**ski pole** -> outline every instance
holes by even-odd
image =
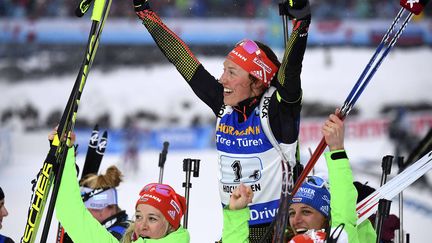
[[[403,192],[402,190],[399,194],[399,238],[399,243],[404,243],[403,223]],[[399,155],[397,163],[399,168],[399,173],[402,172],[402,171],[404,167],[404,158],[400,156]]]
[[[391,200],[381,199],[379,201],[378,207],[377,218],[375,224],[376,225],[375,227],[377,235],[376,242],[377,243],[381,242],[381,237],[382,227],[384,219],[388,217],[390,209],[391,204]]]
[[[163,176],[164,165],[165,163],[168,150],[169,142],[165,141],[163,144],[163,148],[161,153],[159,155],[159,161],[158,166],[160,167],[159,180],[158,182],[162,184]]]
[[[393,160],[394,157],[390,155],[386,155],[388,156],[384,156],[382,160],[382,173],[381,177],[380,186],[382,186],[386,183],[387,179],[387,177],[391,172],[391,168]]]
[[[191,177],[191,173],[193,173],[193,177],[198,177],[199,175],[199,168],[200,160],[198,159],[192,159],[188,158],[183,160],[183,170],[186,174],[185,182],[181,185],[186,188],[185,189],[186,207],[186,211],[183,217],[183,226],[186,230],[187,228],[188,219],[189,205],[189,198],[190,188],[192,187],[192,183],[190,181]]]
[[[380,242],[383,220],[388,217],[388,214],[390,209],[390,205],[391,201],[381,199],[379,202],[378,210],[376,215],[375,218],[375,228],[377,235],[377,241],[375,242],[379,243]],[[381,187],[385,184],[387,180],[387,176],[391,173],[391,169],[392,163],[394,157],[389,155],[383,157],[381,166],[382,168],[382,173],[381,177],[380,186]]]
[[[384,36],[375,53],[365,68],[346,99],[341,109],[339,116],[343,120],[348,114],[376,72],[383,61],[397,41],[410,20],[412,19],[413,14],[419,14],[423,9],[429,0],[421,0],[417,3],[410,3],[413,1],[407,0],[401,0],[402,7]],[[327,146],[324,138],[322,138],[299,178],[295,184],[292,194],[295,194],[306,177],[310,172],[321,155]],[[408,9],[408,15],[404,18],[406,19],[389,41],[388,39],[395,30],[395,26],[404,13],[407,12]],[[387,48],[385,48],[382,55],[374,65],[372,65],[386,44],[387,44]],[[367,72],[372,68],[371,72],[366,76]]]
[[[279,15],[282,16],[283,29],[284,37],[284,45],[286,48],[286,44],[289,38],[288,20],[288,14],[286,4],[287,6],[288,2],[287,0],[281,0],[279,4]]]

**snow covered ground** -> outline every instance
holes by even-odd
[[[205,116],[211,116],[211,111],[197,100],[175,69],[168,64],[151,68],[124,68],[103,73],[98,70],[92,70],[82,96],[78,117],[93,118],[107,110],[113,114],[113,125],[120,126],[124,116],[140,108],[152,110],[166,117],[177,110],[180,100],[188,100],[192,102],[192,111]],[[430,70],[430,60],[432,60],[432,50],[427,48],[409,49],[395,49],[381,67],[357,104],[363,119],[380,117],[379,110],[383,105],[398,102],[412,103],[423,101],[432,104]],[[31,192],[31,181],[38,171],[48,150],[48,144],[46,140],[47,130],[24,133],[15,122],[13,123],[12,146],[10,150],[11,161],[7,164],[0,165],[0,183],[6,195],[6,205],[9,210],[10,215],[4,219],[1,233],[12,237],[15,241],[19,241],[23,233]],[[201,159],[200,177],[191,179],[189,224],[192,243],[213,242],[220,238],[222,219],[218,195],[216,173],[217,167],[215,150],[169,151],[164,173],[164,183],[170,184],[179,192],[183,193],[182,183],[185,179],[185,175],[182,171],[182,163],[184,158]],[[321,49],[309,49],[305,58],[303,76],[304,101],[318,101],[336,105],[341,104],[371,56],[373,49],[331,49],[331,66],[326,65],[326,52]],[[43,80],[30,80],[16,84],[12,83],[0,82],[0,111],[10,107],[18,107],[28,102],[34,104],[45,118],[52,109],[63,109],[76,76],[76,74],[60,77],[49,77]],[[382,156],[393,153],[393,148],[387,138],[375,139],[347,140],[346,148],[352,161],[356,178],[373,186],[379,186],[380,163]],[[430,237],[426,229],[432,222],[432,196],[430,190],[414,188],[409,188],[404,192],[405,200],[404,226],[406,231],[411,234],[411,242],[428,242]],[[150,150],[140,153],[140,170],[135,173],[127,172],[125,181],[119,188],[120,205],[132,215],[137,194],[144,184],[158,180],[159,172],[157,165],[159,152]],[[214,76],[219,77],[222,72],[222,58],[202,58],[201,60]],[[107,154],[103,161],[101,171],[112,164],[121,165],[121,154]],[[49,242],[53,242],[57,222],[54,217]],[[302,146],[306,155],[308,146],[314,149],[319,141],[314,141]],[[392,212],[397,212],[398,204],[393,201]],[[183,118],[185,125],[189,118],[186,114]],[[78,157],[78,163],[83,163],[83,157]],[[365,164],[367,161],[376,161],[376,164]],[[318,168],[323,168],[322,161]],[[369,172],[376,172],[375,177]],[[369,173],[364,172],[366,166]]]

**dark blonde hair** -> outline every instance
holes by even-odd
[[[94,189],[105,188],[114,188],[119,186],[120,182],[122,182],[123,175],[119,169],[115,166],[113,165],[109,167],[108,167],[105,173],[106,174],[95,175],[97,174],[90,174],[86,176],[80,181],[80,185],[86,187]]]
[[[105,173],[106,174],[95,175],[97,174],[89,174],[84,177],[80,182],[80,186],[87,187],[92,189],[111,188],[115,188],[119,186],[120,182],[122,182],[123,175],[119,169],[115,166],[113,165],[109,167],[108,167]],[[121,208],[117,205],[108,205],[107,207],[111,208],[115,208],[116,212],[120,212]]]

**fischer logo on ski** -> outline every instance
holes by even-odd
[[[50,174],[54,165],[45,163],[41,171],[41,174],[37,183],[36,191],[35,192],[35,196],[32,201],[31,207],[29,211],[28,219],[23,238],[23,242],[29,242],[33,235],[35,226],[37,224],[38,216],[41,212],[40,211],[43,206],[44,202],[44,198],[46,198],[47,194],[47,189],[49,182],[50,178]]]

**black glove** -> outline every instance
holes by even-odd
[[[308,0],[288,0],[284,2],[279,4],[279,9],[280,15],[285,15],[289,16],[289,19],[304,20],[310,20],[311,18],[311,14],[310,5]]]
[[[287,0],[286,2],[290,8],[296,10],[300,10],[304,8],[305,6],[309,5],[309,1],[307,0]]]
[[[140,12],[144,10],[149,10],[150,8],[150,6],[147,0],[133,0],[134,8],[134,9],[136,13]]]

